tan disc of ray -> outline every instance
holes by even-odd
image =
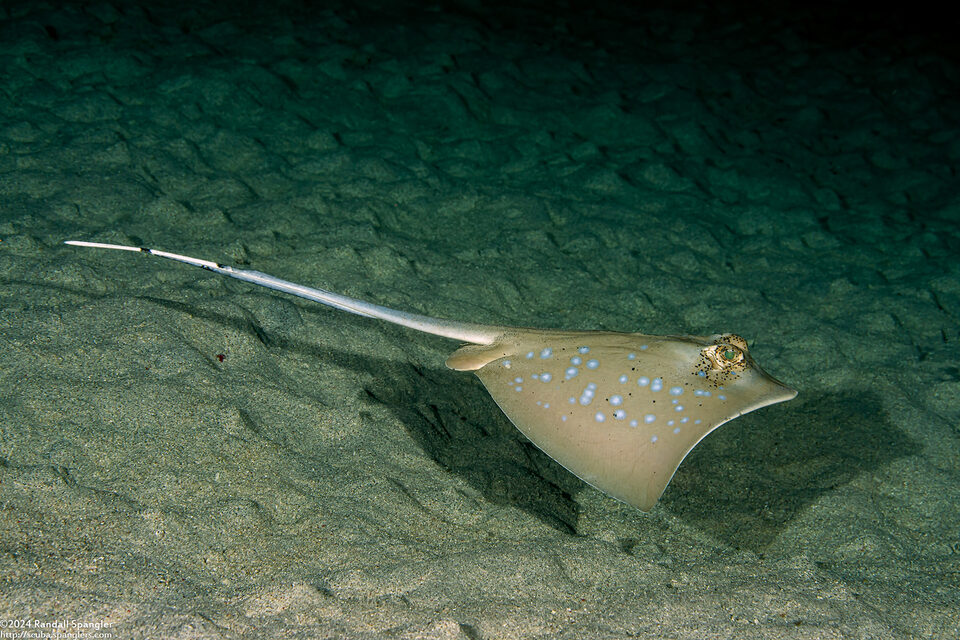
[[[526,331],[509,335],[487,347],[467,346],[454,353],[446,362],[451,368],[474,370],[498,405],[522,433],[554,460],[594,487],[645,511],[653,507],[687,453],[712,430],[743,413],[794,397],[797,393],[767,375],[752,362],[743,339],[735,335],[695,336],[657,336],[603,332],[546,332]]]

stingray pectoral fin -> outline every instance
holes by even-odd
[[[505,343],[510,349],[491,350],[467,348],[459,364],[484,364],[475,371],[487,390],[515,426],[538,448],[578,477],[607,494],[643,510],[652,509],[687,453],[711,431],[744,413],[795,397],[796,392],[767,375],[750,358],[744,341],[736,336],[652,336],[598,332],[570,332],[536,335],[519,334]],[[505,350],[507,355],[492,360]]]
[[[498,339],[489,345],[466,344],[460,347],[448,357],[445,364],[448,368],[458,371],[475,371],[494,361],[505,357],[513,350]]]
[[[551,411],[554,406],[525,402],[522,383],[504,387],[498,374],[482,369],[477,373],[493,398],[515,426],[532,442],[550,457],[582,480],[613,497],[645,511],[653,507],[690,449],[706,434],[704,429],[689,430],[685,437],[656,437],[666,429],[656,428],[642,420],[633,427],[613,417],[610,411],[586,411],[579,398],[572,404],[565,398],[559,401],[558,411]]]

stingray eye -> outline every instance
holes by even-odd
[[[721,344],[717,346],[716,353],[718,357],[718,363],[721,367],[726,368],[732,367],[741,363],[744,359],[744,355],[742,350],[735,346],[727,344]]]
[[[749,363],[746,350],[723,339],[719,339],[714,344],[701,348],[699,360],[691,373],[699,377],[705,378],[716,386],[727,384],[749,368]]]
[[[721,349],[720,354],[723,359],[728,362],[734,362],[738,360],[742,355],[739,351],[731,347],[725,349]]]
[[[730,344],[720,343],[707,348],[703,352],[711,362],[713,368],[723,371],[742,367],[744,360],[744,353],[739,347]]]

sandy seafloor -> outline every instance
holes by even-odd
[[[521,638],[956,639],[960,633],[960,230],[960,80],[955,52],[937,25],[907,12],[822,12],[797,5],[685,5],[618,11],[601,3],[495,6],[482,3],[226,3],[171,1],[150,5],[108,1],[0,3],[0,613],[7,632],[22,620],[96,624],[111,638]],[[452,319],[541,327],[703,334],[730,331],[746,336],[760,365],[801,392],[795,400],[741,417],[710,435],[685,461],[657,507],[645,514],[590,488],[534,448],[504,418],[474,376],[444,369],[452,342],[278,295],[190,267],[134,254],[65,247],[71,238],[152,246],[255,269],[403,309]]]

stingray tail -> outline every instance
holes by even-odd
[[[83,247],[139,252],[188,264],[230,277],[316,302],[354,314],[382,320],[431,334],[475,344],[491,344],[503,333],[503,328],[487,325],[451,321],[400,311],[321,289],[308,287],[280,279],[258,271],[240,269],[214,262],[150,248],[93,242],[70,240],[64,244]]]

